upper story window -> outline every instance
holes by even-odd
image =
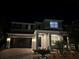
[[[35,29],[35,25],[31,25],[31,29]]]
[[[20,24],[12,24],[12,29],[21,29],[22,27],[22,25]]]
[[[25,29],[28,29],[28,25],[25,25]]]
[[[51,21],[50,24],[50,28],[58,28],[58,22],[54,21]]]
[[[22,27],[22,25],[21,24],[17,24],[16,28],[19,29],[23,28]]]

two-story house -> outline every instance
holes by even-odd
[[[5,47],[10,48],[30,48],[34,49],[43,48],[47,49],[48,48],[52,49],[55,48],[60,48],[59,45],[61,43],[62,43],[61,46],[63,48],[68,47],[66,48],[70,48],[69,45],[69,39],[68,35],[66,31],[63,31],[63,26],[62,28],[63,23],[62,25],[63,21],[62,20],[50,19],[46,19],[42,22],[37,22],[31,23],[17,22],[13,22],[9,23],[11,24],[10,28],[10,32],[6,34],[8,35],[7,40],[7,46]]]

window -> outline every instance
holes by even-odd
[[[25,25],[25,29],[28,29],[28,25]]]
[[[52,34],[51,37],[51,48],[58,48],[59,40],[60,42],[60,37],[58,35]]]
[[[20,24],[16,24],[16,29],[21,29],[22,27],[22,25]]]
[[[12,24],[12,29],[21,29],[22,27],[22,25],[20,24]]]
[[[31,29],[35,29],[35,25],[31,25]]]
[[[12,24],[12,29],[16,29],[16,24]]]
[[[50,23],[50,28],[58,28],[58,22],[53,21],[51,22]]]
[[[40,25],[36,25],[36,28],[39,29],[41,28]]]

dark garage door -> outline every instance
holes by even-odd
[[[11,48],[31,48],[32,40],[32,38],[12,38],[11,41]]]

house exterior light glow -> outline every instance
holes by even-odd
[[[9,38],[7,38],[7,42],[10,42],[11,39]]]
[[[11,38],[7,38],[7,48],[10,48],[10,44]]]

